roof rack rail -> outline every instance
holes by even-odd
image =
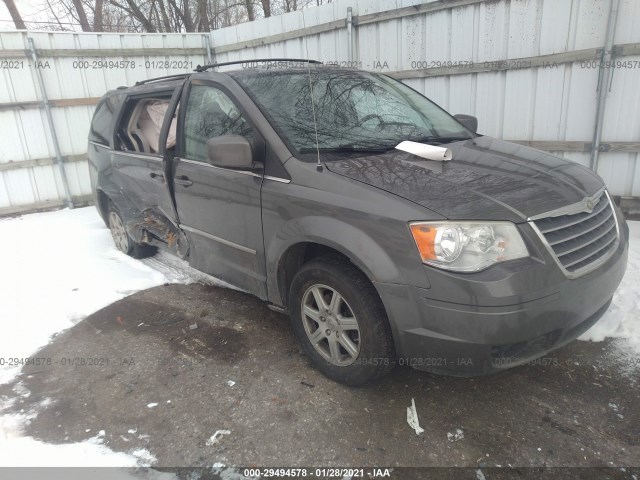
[[[188,76],[192,74],[190,73],[186,73],[182,74],[177,74],[165,76],[157,77],[149,79],[138,81],[135,84],[136,86],[153,82],[165,80],[183,78]]]
[[[197,72],[204,72],[209,69],[212,68],[231,65],[248,63],[267,62],[290,62],[303,63],[318,64],[322,64],[323,62],[316,60],[305,59],[279,58],[267,58],[263,59],[241,60],[235,61],[225,62],[206,65],[198,65],[194,71]]]

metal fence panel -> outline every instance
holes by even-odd
[[[52,118],[61,155],[72,160],[65,162],[64,169],[71,195],[84,202],[91,193],[88,164],[86,160],[87,138],[91,119],[97,100],[108,90],[123,85],[130,85],[142,79],[182,72],[207,62],[207,48],[210,38],[208,34],[112,34],[33,32],[0,32],[0,58],[7,62],[0,75],[0,141],[4,147],[0,151],[0,214],[58,205],[65,199],[62,177],[52,161],[55,156],[54,142],[41,103],[43,99],[37,80],[37,68],[41,73],[47,96],[53,105]],[[28,56],[28,37],[32,38],[39,55],[39,62],[35,65]],[[173,60],[183,62],[180,66],[172,64]],[[22,61],[21,65],[13,69],[15,62]]]
[[[275,57],[315,58],[327,62],[347,62],[351,46],[354,62],[362,68],[392,74],[452,112],[477,115],[481,133],[536,146],[588,166],[595,124],[598,82],[598,55],[604,45],[611,0],[451,0],[446,2],[409,0],[337,0],[333,3],[213,31],[210,36],[199,34],[80,34],[37,32],[0,32],[0,56],[27,49],[26,36],[33,38],[43,64],[41,71],[47,94],[54,105],[52,116],[72,195],[82,197],[90,192],[87,162],[78,160],[86,151],[86,138],[95,102],[106,90],[151,77],[183,72],[209,60],[209,52],[217,62]],[[50,160],[56,155],[45,112],[32,104],[42,100],[33,66],[2,70],[0,77],[0,143],[0,213],[48,202],[59,202],[65,197],[60,173]],[[609,85],[602,86],[608,91],[598,169],[614,195],[640,196],[640,115],[640,31],[635,20],[640,16],[640,1],[621,0],[616,24],[614,60],[629,62],[629,67],[615,68]],[[80,68],[97,59],[128,62],[125,68]],[[186,60],[188,68],[174,68],[158,60]],[[353,21],[351,45],[346,22],[348,8],[352,9]]]

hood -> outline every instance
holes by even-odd
[[[604,185],[601,179],[592,171],[576,163],[524,146],[484,136],[468,140],[444,145],[452,151],[453,159],[446,162],[426,160],[411,154],[397,150],[368,156],[330,157],[325,154],[326,166],[330,171],[379,188],[410,200],[449,219],[462,220],[506,220],[523,223],[528,218],[578,202],[598,192]]]

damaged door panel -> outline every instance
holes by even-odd
[[[167,216],[162,212],[150,208],[142,212],[142,221],[135,222],[135,228],[141,229],[141,241],[153,245],[166,247],[175,254],[183,259],[187,258],[189,246],[188,242],[182,230],[168,220]]]
[[[181,258],[185,258],[188,250],[188,244],[183,232],[179,228],[175,205],[172,197],[171,182],[167,181],[175,146],[175,113],[181,92],[181,84],[158,92],[156,88],[147,93],[131,95],[126,98],[115,128],[114,148],[111,155],[112,159],[114,181],[120,185],[122,193],[115,202],[119,203],[119,209],[127,213],[124,220],[131,237],[138,242],[166,246]]]

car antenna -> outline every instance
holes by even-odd
[[[317,122],[315,110],[315,106],[313,88],[311,77],[311,62],[307,61],[308,71],[308,77],[309,83],[313,117],[315,134],[316,143],[317,161],[317,166],[316,168],[318,172],[322,172],[323,168],[320,158]],[[309,58],[308,41],[308,36],[304,37],[305,42],[305,46],[307,59]],[[304,8],[302,11],[303,28],[306,29]]]

